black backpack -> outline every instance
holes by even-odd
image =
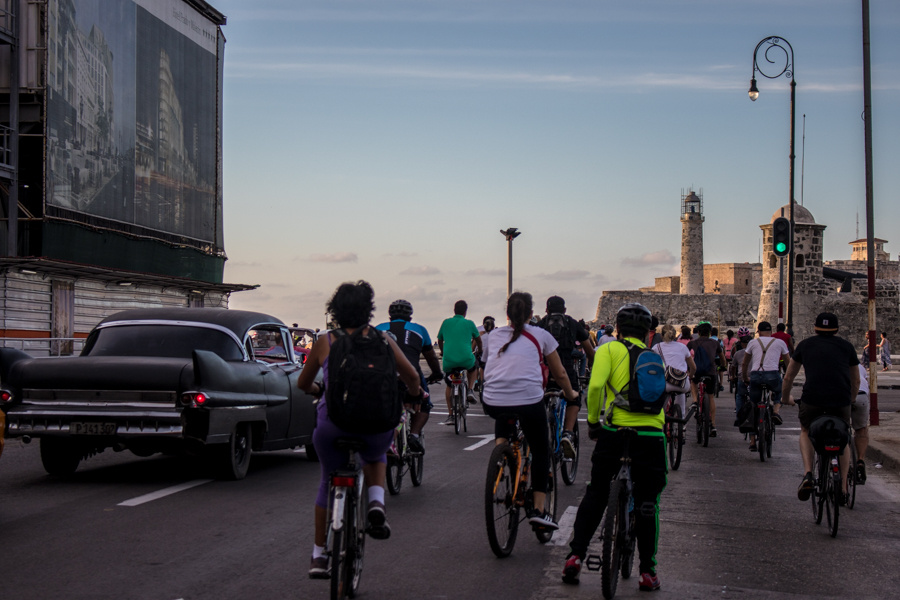
[[[337,427],[349,433],[358,434],[372,434],[385,432],[394,428],[400,421],[403,405],[398,393],[396,362],[393,350],[382,334],[373,327],[368,327],[368,333],[363,334],[364,326],[349,334],[342,330],[332,331],[336,338],[331,347],[328,360],[329,371],[326,397],[328,416]]]
[[[557,351],[560,357],[569,358],[576,347],[576,339],[574,330],[570,323],[570,319],[564,314],[549,314],[541,321],[540,326],[552,335],[559,345]]]

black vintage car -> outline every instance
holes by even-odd
[[[40,439],[42,464],[50,475],[73,474],[81,461],[104,449],[129,450],[142,458],[157,453],[207,455],[224,478],[241,479],[246,475],[252,450],[275,450],[305,446],[313,459],[312,436],[315,425],[315,399],[295,387],[302,365],[295,357],[290,329],[277,318],[254,312],[206,308],[160,308],[122,311],[102,321],[89,335],[80,356],[69,358],[33,358],[15,349],[0,349],[0,406],[6,413],[9,438]]]

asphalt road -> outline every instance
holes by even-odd
[[[108,451],[85,462],[71,479],[50,479],[41,468],[37,444],[26,445],[10,442],[0,462],[0,586],[3,598],[179,599],[224,598],[327,598],[329,583],[306,578],[312,544],[312,510],[320,469],[300,451],[254,454],[248,477],[240,482],[205,482],[205,471],[176,458],[142,458]],[[900,554],[900,476],[871,468],[869,482],[859,492],[856,510],[844,511],[837,540],[813,522],[809,505],[795,499],[800,473],[796,409],[786,408],[773,459],[763,464],[747,450],[744,438],[720,418],[720,434],[706,449],[689,442],[681,469],[669,474],[669,484],[662,497],[659,571],[664,589],[653,597],[698,598],[896,597],[897,558]],[[360,598],[448,598],[600,598],[599,575],[586,572],[580,586],[565,586],[558,581],[566,547],[540,544],[524,527],[511,559],[497,560],[487,546],[481,496],[490,443],[467,451],[492,432],[492,421],[474,408],[465,437],[436,424],[443,415],[436,414],[428,428],[424,485],[414,489],[407,477],[400,495],[386,501],[393,534],[389,541],[368,541]],[[560,490],[560,510],[577,505],[588,474],[584,460],[577,485]],[[131,507],[119,503],[189,481],[197,486]],[[620,583],[618,598],[640,597],[635,579]],[[734,403],[723,395],[721,417],[730,415]]]

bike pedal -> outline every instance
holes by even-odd
[[[599,571],[601,568],[601,557],[598,555],[588,555],[584,561],[584,565],[588,570],[593,571]]]

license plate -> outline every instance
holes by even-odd
[[[70,435],[90,435],[111,436],[116,434],[117,430],[117,425],[113,423],[83,422],[70,422]]]

